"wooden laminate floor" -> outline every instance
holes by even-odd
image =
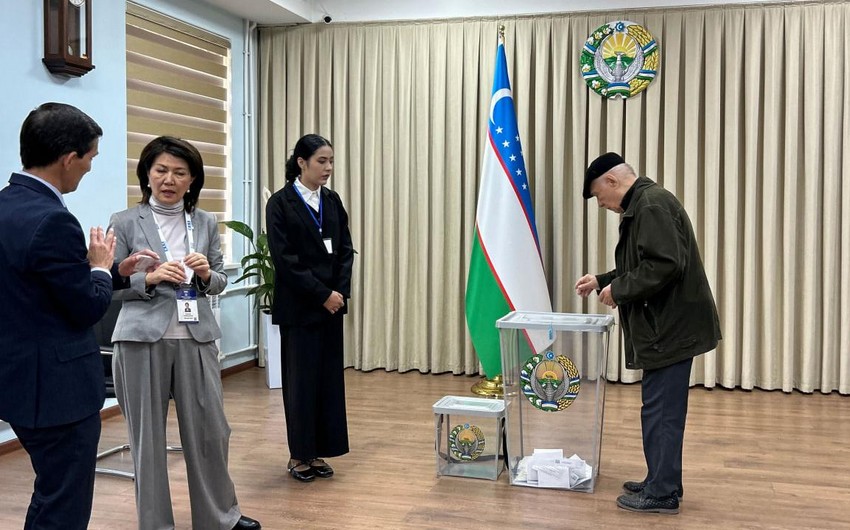
[[[467,395],[476,377],[346,371],[351,454],[330,461],[337,473],[333,479],[304,484],[289,478],[284,468],[288,457],[280,391],[265,388],[263,370],[254,368],[224,379],[226,407],[231,427],[230,468],[243,513],[261,521],[265,529],[533,528],[537,529],[586,528],[850,528],[850,398],[834,395],[692,389],[683,463],[685,496],[679,516],[636,514],[618,509],[614,504],[623,480],[642,479],[644,471],[639,422],[639,385],[608,384],[600,474],[594,494],[509,486],[506,472],[496,481],[435,476],[433,402],[445,395]],[[0,457],[0,530],[21,528],[34,476],[22,449]],[[132,481],[98,475],[90,529],[117,530],[137,527]],[[177,529],[190,529],[189,502],[183,458],[171,453],[168,460]],[[101,449],[120,444],[127,439],[121,415],[104,420]],[[106,466],[131,469],[129,454],[109,457]],[[180,443],[173,409],[169,418],[170,442]]]

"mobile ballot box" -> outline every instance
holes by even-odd
[[[503,377],[508,466],[511,485],[554,488],[588,492],[593,492],[599,467],[605,392],[605,373],[613,316],[606,315],[524,312],[512,312],[495,322],[499,329]]]
[[[454,396],[445,396],[433,405],[435,424],[436,471],[438,476],[444,475],[495,480],[498,478],[504,466],[504,450],[503,446],[505,409],[503,400]]]

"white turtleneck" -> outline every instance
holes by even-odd
[[[149,202],[156,221],[159,225],[174,260],[182,261],[188,251],[188,242],[184,212],[184,204],[182,200],[174,205],[166,205],[159,203],[151,195]],[[162,338],[171,339],[183,339],[192,338],[186,323],[178,323],[177,308],[175,303],[171,321]]]

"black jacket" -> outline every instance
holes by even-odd
[[[305,325],[319,323],[334,316],[324,308],[323,304],[334,290],[342,294],[346,300],[350,298],[351,280],[354,253],[348,223],[348,215],[337,192],[321,187],[322,215],[322,234],[293,184],[289,182],[269,199],[266,208],[266,217],[269,247],[275,268],[275,283],[272,316],[273,323],[284,326]],[[333,252],[328,254],[324,238],[331,238]],[[347,302],[336,315],[346,314],[348,306]]]
[[[688,215],[675,196],[646,177],[639,177],[635,184],[632,198],[621,218],[619,230],[620,236],[615,252],[616,270],[597,276],[600,289],[610,284],[613,297],[618,306],[625,340],[626,367],[632,369],[658,369],[715,349],[721,337],[718,314],[706,276],[694,233]]]

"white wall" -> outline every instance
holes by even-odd
[[[124,2],[102,2],[94,5],[92,27],[94,36],[92,54],[95,69],[81,78],[65,78],[51,75],[43,64],[43,1],[25,1],[6,6],[0,21],[0,33],[5,44],[0,51],[0,60],[4,66],[4,82],[0,84],[1,117],[0,124],[0,169],[0,186],[5,186],[10,171],[20,169],[19,136],[21,124],[31,110],[46,101],[57,101],[74,105],[91,115],[105,131],[99,145],[99,156],[94,160],[92,171],[85,176],[77,192],[66,196],[68,208],[76,214],[85,230],[92,225],[107,225],[111,212],[126,205],[125,179],[126,171],[126,111],[124,43]],[[102,204],[101,208],[86,207],[92,204]]]

